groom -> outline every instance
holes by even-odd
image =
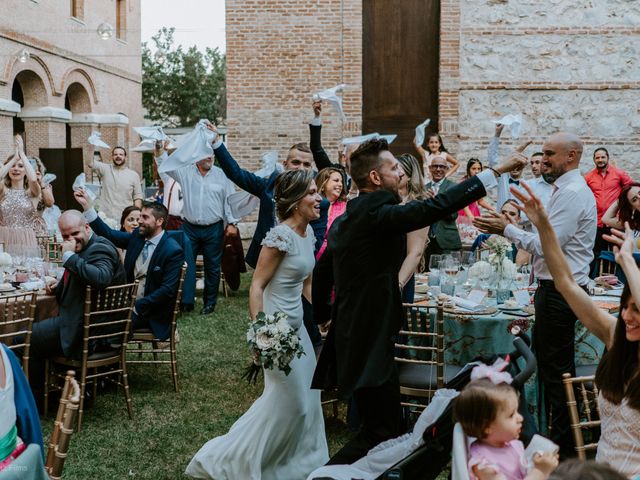
[[[351,175],[361,194],[348,203],[346,213],[335,221],[328,235],[328,247],[314,271],[313,292],[314,319],[320,324],[332,321],[313,379],[312,389],[336,389],[343,398],[353,397],[362,425],[360,431],[330,460],[329,464],[350,464],[362,457],[374,446],[401,433],[399,380],[394,360],[394,342],[399,330],[402,316],[401,290],[397,276],[406,252],[406,233],[422,228],[446,217],[485,196],[489,188],[497,185],[496,176],[526,163],[527,158],[517,152],[495,169],[488,169],[430,199],[399,205],[398,184],[403,175],[398,162],[389,150],[386,140],[372,140],[361,145],[351,156]],[[335,302],[330,306],[331,292],[335,285]]]

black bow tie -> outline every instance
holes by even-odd
[[[519,186],[520,182],[519,180],[515,180],[511,178],[509,178],[509,184],[515,184]]]

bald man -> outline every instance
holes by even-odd
[[[126,283],[126,274],[116,247],[108,240],[93,233],[82,213],[76,210],[67,210],[60,216],[58,224],[63,238],[62,244],[64,273],[62,277],[46,286],[47,292],[56,296],[59,307],[58,316],[34,323],[31,341],[31,358],[36,361],[62,355],[69,358],[79,358],[82,346],[82,330],[85,293],[87,285],[97,289],[103,289],[109,286]],[[34,372],[39,369],[34,364]]]
[[[544,400],[547,414],[552,408],[552,440],[560,446],[560,457],[574,456],[572,439],[562,383],[562,373],[575,374],[574,347],[574,329],[576,317],[564,299],[556,289],[544,259],[539,237],[536,233],[526,232],[508,223],[507,219],[479,217],[473,223],[483,231],[503,235],[521,248],[532,254],[535,275],[538,279],[538,286],[535,296],[535,323],[533,331],[533,343],[536,353],[539,377],[544,389]],[[553,191],[547,207],[549,218],[577,283],[585,288],[589,280],[589,268],[592,258],[597,225],[597,211],[594,196],[579,171],[579,165],[583,150],[582,141],[572,133],[560,132],[547,139],[544,144],[541,164],[542,174],[555,179]]]

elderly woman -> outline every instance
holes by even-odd
[[[344,213],[346,209],[347,198],[344,186],[344,178],[343,173],[338,167],[328,167],[321,170],[316,177],[316,182],[320,195],[327,199],[330,204],[328,212],[327,225],[322,245],[316,255],[316,260],[320,259],[327,245],[327,235],[335,219]]]
[[[9,250],[13,247],[37,247],[36,235],[46,235],[45,223],[37,210],[38,205],[42,198],[42,191],[35,171],[25,154],[22,138],[16,134],[15,141],[16,150],[14,155],[8,158],[0,170],[0,239]]]

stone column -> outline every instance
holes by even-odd
[[[0,99],[0,162],[4,162],[8,157],[14,153],[13,140],[13,118],[20,112],[21,108],[17,102],[5,99]]]
[[[42,107],[26,107],[17,115],[25,122],[25,148],[27,155],[34,155],[39,156],[39,148],[65,148],[66,144],[66,135],[65,128],[66,124],[71,118],[71,112],[65,109],[47,106]]]

